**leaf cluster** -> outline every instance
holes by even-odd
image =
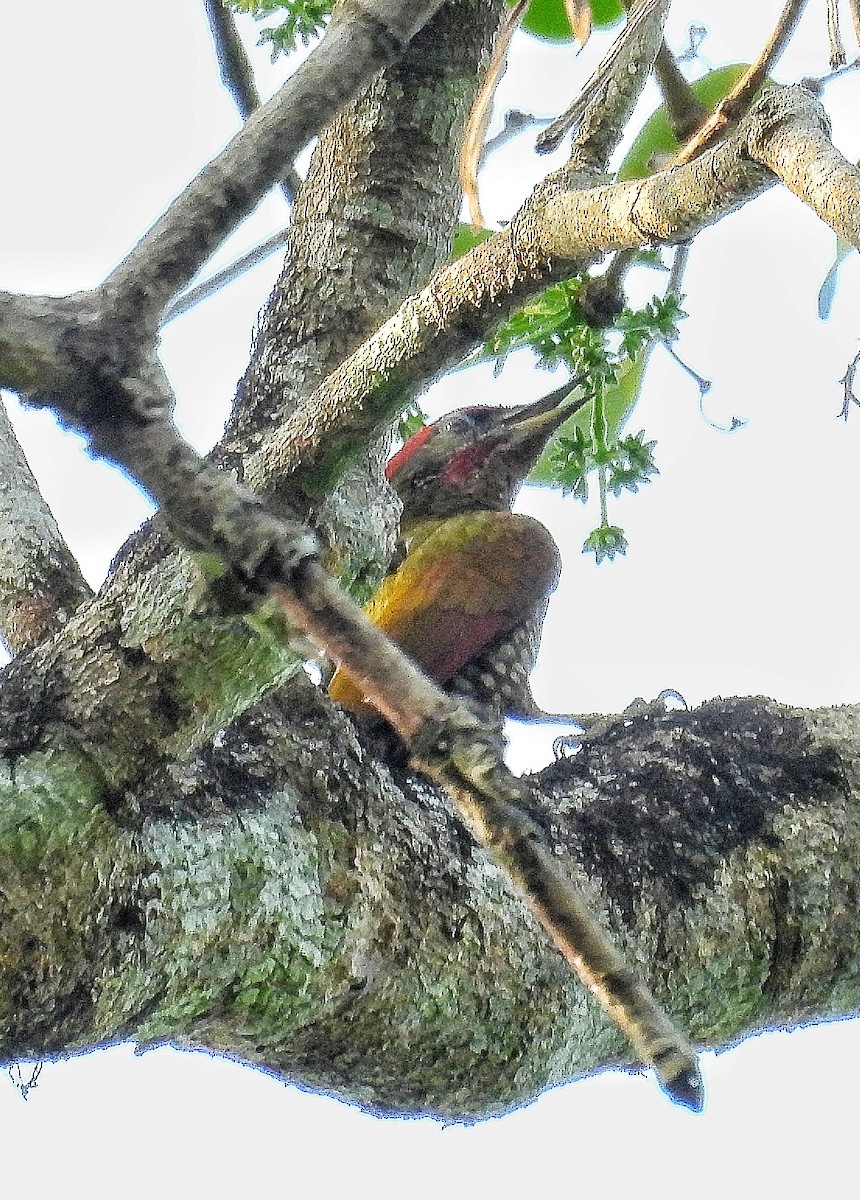
[[[548,463],[540,471],[541,482],[551,482],[586,503],[591,479],[596,478],[600,508],[600,523],[584,541],[583,552],[594,553],[598,563],[625,551],[628,543],[621,528],[608,522],[608,495],[619,496],[624,491],[635,493],[658,472],[654,457],[655,442],[646,440],[645,431],[621,437],[620,430],[635,405],[650,348],[657,342],[671,342],[677,335],[677,323],[684,315],[676,296],[655,297],[639,309],[623,308],[608,324],[598,325],[587,314],[586,290],[596,282],[583,276],[552,285],[500,326],[485,347],[485,354],[496,359],[498,370],[512,352],[529,347],[542,368],[555,369],[562,365],[585,383],[591,402],[566,425],[551,446]]]
[[[332,10],[333,0],[290,0],[289,4],[281,0],[229,0],[230,7],[236,12],[249,14],[261,21],[278,12],[285,14],[280,23],[261,29],[259,44],[271,43],[273,59],[282,53],[288,53],[297,48],[299,42],[307,44],[322,31]]]

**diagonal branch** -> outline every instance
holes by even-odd
[[[664,41],[657,52],[654,64],[654,74],[660,88],[668,121],[673,133],[679,141],[692,135],[707,117],[708,109],[697,97],[691,85],[683,74],[674,55]]]
[[[230,93],[243,121],[247,121],[251,114],[261,106],[261,99],[254,80],[253,69],[241,38],[236,27],[234,14],[224,5],[223,0],[203,0],[219,66],[222,83]],[[302,180],[293,168],[288,166],[281,184],[286,201],[292,204]]]
[[[746,71],[710,115],[707,121],[679,151],[674,160],[676,164],[687,163],[719,137],[732,121],[736,121],[747,108],[767,77],[770,70],[779,57],[794,31],[806,4],[806,0],[788,0],[777,24],[758,58]]]
[[[577,128],[577,138],[591,141],[602,129],[604,137],[616,139],[627,123],[629,90],[627,77],[643,74],[647,76],[662,39],[662,30],[669,8],[669,0],[637,0],[628,11],[626,24],[570,107],[537,136],[535,145],[539,153],[548,153],[555,149],[569,130]],[[619,100],[627,111],[626,116],[616,111]],[[635,102],[638,91],[630,98]]]
[[[247,120],[253,111],[260,107],[261,99],[255,83],[251,64],[235,25],[234,15],[220,0],[203,0],[205,10],[217,58],[222,82],[231,95],[243,121]]]
[[[180,293],[169,302],[164,310],[162,325],[166,324],[210,297],[279,250],[283,250],[287,243],[286,232],[278,231],[227,265],[193,286]]]
[[[377,70],[394,60],[439,6],[442,0],[362,0],[333,18],[320,44],[271,100],[253,113],[243,128],[182,192],[101,287],[117,315],[152,332],[169,300],[184,287],[230,232],[247,215],[311,137],[336,113]]]

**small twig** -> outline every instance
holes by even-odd
[[[701,25],[691,24],[688,29],[688,45],[680,54],[676,55],[676,62],[684,62],[695,61],[698,57],[700,49],[707,36],[708,32],[706,27]]]
[[[505,72],[507,54],[511,39],[525,13],[529,0],[518,0],[512,9],[507,11],[497,34],[491,58],[475,96],[465,129],[463,146],[460,158],[460,184],[468,204],[471,224],[476,227],[483,227],[484,221],[480,205],[477,176],[483,152],[486,132],[492,112],[493,98],[498,84]]]
[[[203,0],[219,66],[222,83],[230,93],[243,120],[247,120],[250,115],[262,103],[254,80],[252,66],[237,30],[232,12],[219,0]]]
[[[847,366],[844,376],[839,380],[843,387],[843,404],[838,416],[847,422],[852,404],[860,408],[860,400],[854,391],[854,384],[860,364],[860,350]]]
[[[665,110],[671,129],[678,141],[689,138],[708,116],[708,109],[697,97],[691,86],[679,68],[676,59],[663,41],[654,62],[654,72],[663,97]]]
[[[730,124],[738,120],[745,112],[790,38],[808,0],[789,0],[777,24],[758,58],[747,70],[711,114],[705,123],[678,152],[672,161],[673,166],[689,162],[720,136]]]
[[[847,59],[841,36],[839,21],[838,0],[827,0],[827,26],[830,49],[829,61],[832,70],[846,65]]]
[[[505,115],[503,126],[499,132],[485,142],[481,154],[481,166],[489,156],[506,145],[526,129],[538,125],[545,125],[549,122],[549,118],[543,118],[516,110],[509,110]]]
[[[678,297],[680,303],[683,299],[681,288],[683,279],[689,259],[693,239],[679,243],[675,249],[666,289],[666,293]]]
[[[805,76],[799,82],[816,96],[822,95],[828,84],[850,72],[860,69],[860,58],[857,58],[819,76]]]
[[[229,284],[257,265],[286,244],[286,234],[279,230],[257,246],[242,255],[231,264],[218,271],[204,281],[186,290],[172,300],[165,309],[162,325],[166,324],[197,305]]]
[[[8,1066],[7,1071],[10,1080],[20,1093],[22,1100],[27,1101],[30,1092],[36,1088],[45,1063],[39,1061],[32,1065],[29,1078],[25,1080],[20,1062],[13,1063]]]
[[[222,82],[231,95],[243,121],[247,121],[250,116],[262,103],[254,79],[253,68],[237,29],[233,12],[226,8],[221,0],[203,0],[218,62]],[[302,180],[291,167],[280,184],[287,202],[292,204]]]

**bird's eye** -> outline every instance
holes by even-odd
[[[475,406],[452,413],[439,424],[441,431],[467,435],[469,434],[476,435],[482,431],[491,417],[493,409],[483,406]]]

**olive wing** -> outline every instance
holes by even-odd
[[[558,550],[548,531],[532,517],[510,513],[478,512],[444,520],[412,547],[397,570],[387,576],[366,609],[368,616],[432,678],[443,685],[501,633],[522,623],[534,614],[557,584],[561,566]],[[363,697],[344,672],[337,671],[328,690],[334,699],[351,707],[359,707]]]

